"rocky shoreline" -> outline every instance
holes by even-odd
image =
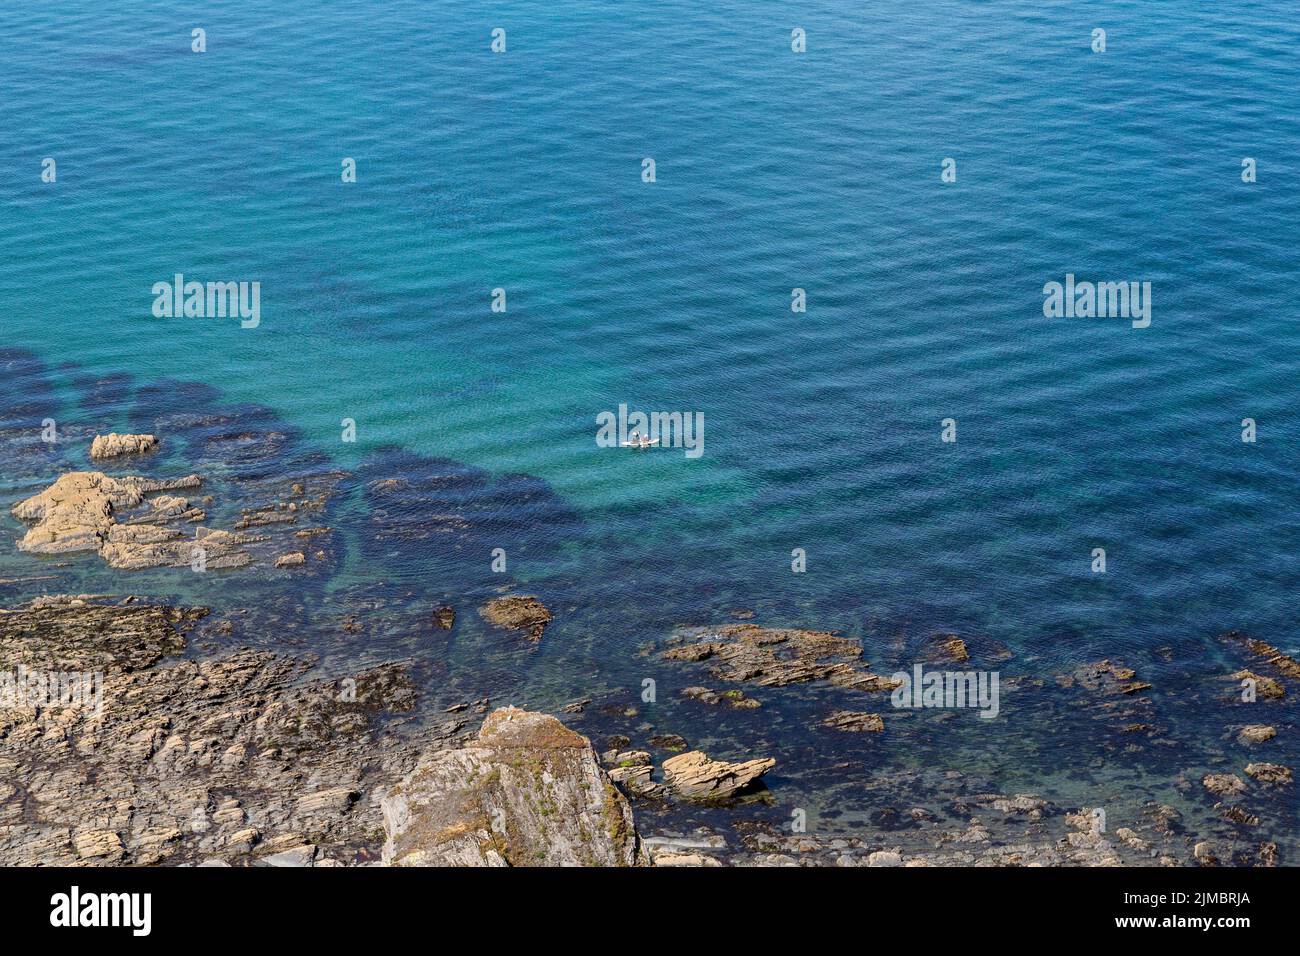
[[[1140,822],[1110,830],[1087,808],[1067,808],[1032,794],[966,793],[939,805],[907,807],[898,826],[873,838],[823,837],[743,820],[743,807],[776,760],[719,761],[660,735],[653,748],[671,753],[659,763],[623,736],[604,753],[552,716],[507,707],[488,713],[487,701],[461,707],[432,727],[411,721],[420,704],[407,662],[392,662],[328,680],[313,677],[314,658],[244,648],[215,658],[183,659],[187,642],[223,625],[208,609],[172,606],[137,597],[55,596],[0,610],[0,671],[94,671],[104,674],[100,712],[45,706],[0,708],[0,863],[22,865],[202,864],[207,865],[866,865],[1271,865],[1277,861],[1277,845],[1203,841],[1172,806],[1149,805]],[[839,659],[847,648],[790,632],[749,627],[715,631],[715,645],[729,637],[762,644],[767,666],[735,671],[736,655],[723,654],[729,678],[774,686],[791,673],[814,682],[850,673],[816,666],[823,655]],[[1200,783],[1229,821],[1247,829],[1260,823],[1251,798],[1292,787],[1291,769],[1277,763],[1250,759],[1239,773],[1207,774]],[[1104,660],[1060,680],[1083,685],[1123,721],[1142,711],[1131,671]],[[643,833],[637,826],[655,818],[655,808],[674,800],[709,805],[739,816],[731,828]],[[1292,663],[1272,647],[1243,645],[1283,673]],[[771,648],[788,644],[809,658],[770,665]],[[1270,725],[1242,727],[1243,747],[1274,737]],[[684,645],[675,638],[666,654],[678,659]]]
[[[733,622],[678,627],[642,654],[694,726],[716,729],[703,746],[645,716],[627,691],[601,690],[547,714],[493,705],[472,666],[455,668],[448,655],[465,623],[487,629],[513,669],[548,646],[565,615],[511,582],[490,597],[412,592],[395,619],[376,593],[329,595],[340,609],[328,631],[307,633],[294,608],[261,599],[331,578],[351,547],[369,560],[397,543],[431,551],[482,547],[502,535],[494,480],[443,463],[435,474],[338,470],[320,456],[293,452],[291,437],[246,415],[196,410],[153,417],[148,432],[79,435],[80,453],[114,472],[58,469],[18,426],[0,429],[0,443],[25,490],[11,502],[13,552],[32,572],[0,580],[0,673],[95,673],[100,697],[96,709],[17,701],[0,709],[0,863],[26,865],[629,865],[633,866],[1264,865],[1292,862],[1273,834],[1293,831],[1293,693],[1300,663],[1262,640],[1232,631],[1214,646],[1223,663],[1189,675],[1187,687],[1168,693],[1117,655],[1046,675],[1017,665],[1010,650],[994,641],[939,633],[918,645],[872,648],[893,666],[868,661],[862,641],[829,631],[760,625],[745,611]],[[1002,691],[1035,726],[1081,729],[1094,750],[1086,765],[1064,767],[1086,781],[1099,762],[1160,768],[1170,763],[1170,800],[1150,799],[1106,813],[1106,804],[1034,792],[955,766],[899,765],[907,744],[955,717],[951,712],[923,715],[891,705],[903,660],[956,670],[1004,669]],[[239,602],[187,603],[166,585],[193,571],[240,576]],[[337,496],[359,486],[367,504],[365,533],[350,540],[335,528]],[[572,518],[537,487],[519,479],[525,532],[540,512],[561,523]],[[1222,727],[1219,741],[1187,741],[1172,728],[1180,707]],[[373,634],[406,629],[419,653],[391,656],[368,649]],[[88,568],[115,583],[110,594],[59,593]],[[153,596],[122,593],[136,575],[148,575]],[[794,718],[812,745],[782,740]],[[862,807],[859,822],[835,823],[845,807]],[[428,687],[441,685],[453,704],[434,703]],[[824,805],[805,805],[810,776]],[[464,487],[487,501],[465,507]]]

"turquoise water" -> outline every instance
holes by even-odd
[[[1240,627],[1295,653],[1299,555],[1295,250],[1300,226],[1299,24],[1289,3],[815,3],[495,4],[384,2],[101,4],[82,1],[8,12],[0,29],[0,322],[4,346],[96,378],[125,372],[131,383],[98,404],[96,424],[128,426],[135,388],[164,379],[206,383],[229,402],[264,405],[342,467],[361,468],[385,447],[542,482],[563,520],[539,514],[509,571],[561,606],[532,680],[636,687],[635,648],[673,628],[752,608],[761,622],[839,628],[874,645],[887,634],[950,631],[994,637],[1029,662],[1064,663],[1107,656],[1147,662],[1152,649]],[[333,588],[375,577],[433,591],[487,585],[490,532],[459,553],[420,548],[394,562],[353,547]],[[625,403],[636,409],[704,413],[704,456],[598,448],[594,416]],[[230,319],[153,318],[151,286],[180,272],[193,279],[261,281],[261,326],[246,330]],[[1153,283],[1151,327],[1116,318],[1044,319],[1042,285],[1066,276]],[[191,28],[207,30],[207,53],[190,52]],[[1242,183],[1242,157],[1258,160],[1258,182]],[[807,289],[808,312],[791,313],[793,287]],[[808,52],[791,52],[791,28],[807,30]],[[1107,549],[1107,574],[1090,572],[1094,547]],[[342,158],[357,160],[357,183],[340,182]],[[1107,52],[1089,50],[1092,28],[1107,29]],[[1242,418],[1258,421],[1258,442],[1242,443]],[[40,182],[45,156],[57,159],[57,183]],[[940,182],[943,158],[957,159],[957,182]],[[496,26],[508,31],[505,54],[488,49]],[[806,549],[807,573],[790,572],[793,548]],[[939,441],[946,417],[958,421],[957,443]],[[357,421],[357,442],[340,441],[342,419]],[[642,158],[656,160],[656,182],[641,182]],[[490,309],[496,287],[507,290],[507,312]]]

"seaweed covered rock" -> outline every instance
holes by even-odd
[[[381,801],[387,837],[382,859],[392,866],[633,866],[647,863],[628,803],[599,766],[589,741],[550,716],[509,707],[496,710],[485,719],[477,738],[464,748],[439,752],[423,762]]]
[[[529,640],[536,642],[540,640],[545,629],[552,619],[552,614],[540,600],[534,596],[508,596],[490,600],[480,611],[483,617],[492,624],[509,629],[524,631]]]

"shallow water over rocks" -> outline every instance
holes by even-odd
[[[851,634],[823,631],[812,609],[754,613],[762,594],[712,593],[705,572],[672,595],[638,593],[638,568],[606,550],[578,511],[536,477],[500,475],[390,447],[373,448],[359,467],[344,469],[266,408],[229,404],[210,386],[45,368],[34,356],[0,352],[0,490],[0,606],[13,609],[46,595],[141,595],[140,605],[206,608],[181,645],[166,649],[192,668],[256,672],[293,700],[378,668],[400,667],[401,700],[369,716],[348,756],[330,764],[351,798],[323,802],[317,842],[335,841],[337,862],[364,862],[378,853],[371,835],[350,824],[353,805],[372,796],[362,749],[383,735],[396,773],[423,746],[445,746],[475,732],[485,708],[507,703],[556,714],[605,752],[649,754],[653,770],[642,795],[631,794],[639,829],[682,855],[739,863],[909,863],[1289,863],[1300,848],[1289,769],[1300,759],[1295,706],[1300,666],[1261,636],[1179,634],[1147,652],[1126,648],[1083,660],[1024,655],[977,634],[951,635],[915,622],[868,622]],[[92,551],[38,554],[16,546],[33,526],[9,508],[47,490],[62,474],[90,470],[153,481],[198,474],[200,489],[149,489],[137,506],[177,493],[203,512],[168,511],[160,522],[252,537],[246,565],[193,572],[187,559],[116,568]],[[140,842],[142,829],[107,813],[105,831],[137,838],[96,836],[79,856],[75,841],[24,838],[41,861],[174,862],[213,852],[241,863],[273,849],[258,843]],[[998,671],[1001,699],[998,719],[984,720],[975,709],[894,707],[895,676],[918,665],[948,671]],[[776,760],[761,780],[721,804],[676,799],[663,786],[662,764],[689,749],[717,761]],[[115,429],[160,437],[150,454],[90,463],[91,439]],[[63,775],[58,791],[90,819],[112,795],[95,791],[94,775]],[[11,827],[50,782],[27,780],[3,795],[5,825]],[[504,598],[536,598],[522,627],[503,626],[481,610]],[[1214,775],[1234,775],[1241,787],[1205,786]],[[57,421],[58,442],[41,441],[46,418]],[[1259,693],[1246,700],[1242,674]]]

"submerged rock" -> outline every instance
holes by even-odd
[[[158,438],[151,434],[123,434],[111,433],[107,435],[97,435],[92,442],[90,457],[95,460],[107,459],[127,455],[139,454],[154,450],[158,445]]]
[[[1277,648],[1264,641],[1234,631],[1230,631],[1226,636],[1230,639],[1242,642],[1248,651],[1261,659],[1267,664],[1275,668],[1286,677],[1300,679],[1300,663]]]
[[[438,627],[443,630],[451,630],[455,622],[455,610],[449,605],[442,605],[433,611],[433,620]]]
[[[507,596],[491,600],[479,610],[482,616],[492,624],[509,629],[524,631],[529,640],[536,642],[540,640],[545,629],[552,619],[552,614],[536,596]]]
[[[944,634],[936,637],[931,640],[927,649],[926,658],[933,662],[939,662],[964,663],[970,661],[970,654],[965,641],[955,634]]]
[[[711,760],[701,751],[692,751],[668,759],[661,765],[666,785],[681,797],[697,800],[723,800],[735,795],[756,781],[777,763],[773,758],[754,759],[740,763],[731,763]]]
[[[485,720],[476,740],[461,749],[439,752],[423,762],[382,800],[386,836],[382,859],[388,864],[404,866],[633,866],[647,863],[628,803],[599,766],[589,741],[550,716],[509,707],[492,712]]]
[[[654,735],[649,738],[649,743],[656,748],[675,753],[679,753],[688,749],[688,741],[680,735],[673,733],[663,733]]]
[[[1136,679],[1136,673],[1133,669],[1114,662],[1108,659],[1104,659],[1098,662],[1085,664],[1078,667],[1066,681],[1058,677],[1058,683],[1069,687],[1071,682],[1076,681],[1089,691],[1110,694],[1130,695],[1152,688],[1150,683]]]

